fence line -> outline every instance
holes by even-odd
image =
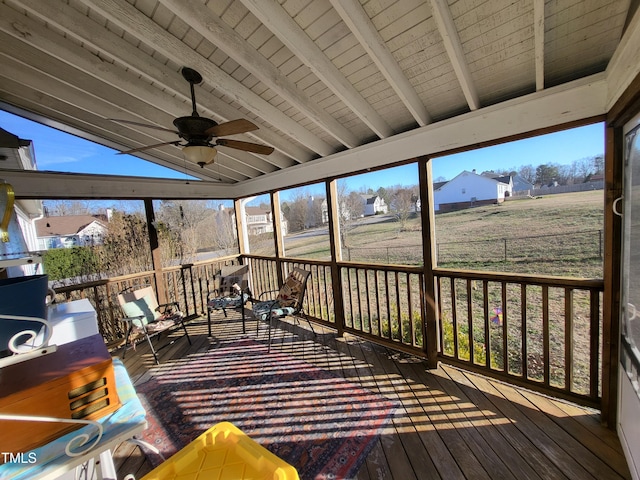
[[[602,260],[603,252],[603,229],[559,234],[548,234],[520,237],[501,237],[489,239],[452,242],[436,242],[436,249],[437,259],[439,263],[457,262],[516,261],[556,260],[561,258],[584,259],[598,258]],[[422,244],[403,246],[351,247],[345,247],[346,261],[382,261],[388,264],[414,264],[416,258],[421,258],[422,250]]]

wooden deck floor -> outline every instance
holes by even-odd
[[[445,365],[429,371],[420,359],[382,347],[354,337],[335,338],[335,332],[314,326],[319,335],[314,337],[306,323],[295,325],[285,321],[280,324],[272,346],[344,377],[384,396],[401,402],[401,407],[357,474],[357,480],[378,479],[422,480],[427,479],[608,479],[631,478],[616,434],[600,425],[598,412],[534,393]],[[242,336],[240,319],[229,312],[229,318],[217,317],[214,322],[214,339],[207,338],[206,321],[196,319],[187,326],[193,341],[191,347],[184,338],[160,352],[163,364],[213,347],[216,342],[236,339]],[[125,442],[113,452],[120,479],[130,472],[139,479],[152,468],[139,448]],[[148,368],[154,365],[152,356],[144,345],[139,345],[136,352],[128,351],[125,363],[135,384],[149,378]],[[255,337],[256,321],[248,320],[247,335]],[[265,330],[261,330],[260,341],[266,341]]]

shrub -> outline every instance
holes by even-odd
[[[94,279],[98,276],[100,271],[98,258],[93,249],[89,247],[74,247],[70,248],[64,248],[47,250],[43,258],[44,270],[47,274],[50,281],[55,280],[62,280],[80,278],[84,281],[88,279]]]

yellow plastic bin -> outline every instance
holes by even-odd
[[[285,462],[250,438],[239,429],[229,422],[222,422],[209,429],[166,461],[147,474],[140,480],[300,480],[295,468]]]

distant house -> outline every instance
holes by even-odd
[[[71,215],[67,216],[50,216],[39,219],[35,221],[36,231],[40,250],[46,250],[56,248],[68,248],[77,246],[98,245],[102,244],[103,239],[108,229],[106,216],[102,215],[95,216],[91,215]]]
[[[305,228],[312,228],[327,224],[328,222],[328,206],[325,197],[319,197],[309,196],[307,203],[307,217],[305,221]]]
[[[273,232],[273,213],[270,208],[259,206],[245,206],[245,211],[247,231],[248,235],[257,235],[265,233]],[[287,235],[287,222],[283,215],[281,215],[281,226],[283,235]]]
[[[526,192],[534,189],[535,187],[534,183],[529,182],[523,178],[519,175],[515,175],[513,178],[513,192]]]
[[[436,212],[443,212],[457,210],[476,206],[503,202],[505,197],[512,195],[513,189],[512,176],[500,176],[493,178],[483,175],[479,175],[474,171],[463,171],[451,180],[443,184],[437,189],[434,188],[434,208]]]
[[[512,193],[529,191],[535,188],[534,184],[526,180],[521,176],[516,174],[511,176],[510,175],[512,186],[511,194]],[[487,172],[483,172],[482,175],[491,178],[507,183],[509,176],[505,176],[489,171]]]
[[[411,201],[411,205],[410,212],[415,213],[420,212],[421,210],[421,200],[419,195],[413,195]],[[435,183],[434,185],[434,190],[435,188]],[[447,182],[442,182],[445,183]]]
[[[388,207],[383,198],[377,195],[362,195],[364,205],[363,206],[363,216],[371,216],[377,214],[384,214],[388,213]]]

